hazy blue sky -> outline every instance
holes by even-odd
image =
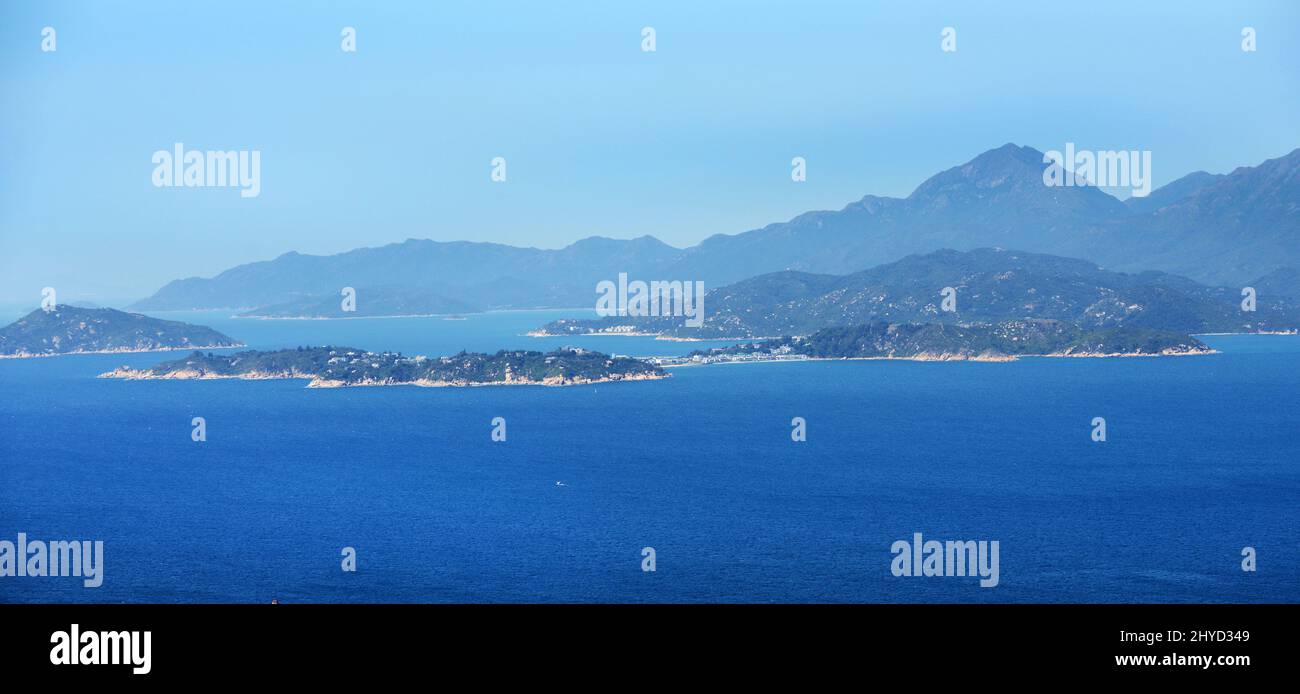
[[[1048,150],[1072,141],[1087,149],[1151,149],[1156,186],[1199,168],[1223,173],[1300,147],[1300,5],[1296,2],[775,2],[644,1],[564,2],[22,2],[0,3],[0,301],[38,305],[41,286],[56,286],[61,299],[112,303],[147,295],[172,278],[205,275],[286,252],[330,253],[413,238],[489,241],[554,248],[592,234],[624,238],[650,234],[678,247],[784,220],[809,209],[837,208],[868,193],[903,196],[929,175],[1009,141]],[[233,189],[153,188],[151,155],[179,141],[198,149],[260,149],[261,196],[245,200]],[[790,182],[791,157],[808,158],[808,182]],[[489,161],[507,157],[509,182],[492,184]],[[358,52],[340,50],[343,26],[357,27]],[[944,26],[957,28],[957,53],[939,50]],[[1258,52],[1240,50],[1243,26],[1257,28]],[[57,29],[57,52],[40,51],[42,27]],[[641,52],[641,28],[657,30],[657,52]]]

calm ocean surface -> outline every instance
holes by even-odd
[[[1206,338],[1222,355],[1158,359],[1028,359],[1013,363],[811,362],[686,367],[664,381],[572,387],[305,389],[305,381],[126,382],[93,378],[119,364],[145,366],[185,354],[90,355],[0,361],[0,539],[104,540],[104,586],[86,590],[76,578],[0,578],[2,602],[477,602],[482,601],[1229,602],[1300,601],[1300,336],[1224,336]],[[630,355],[681,354],[701,345],[639,338],[528,338],[524,331],[576,311],[475,314],[460,322],[429,318],[292,321],[231,320],[226,313],[153,314],[205,324],[263,349],[325,343],[429,355],[573,345]],[[1000,585],[984,590],[974,578],[895,578],[890,571],[890,545],[919,531],[928,539],[1000,541]],[[490,420],[507,418],[508,442],[490,442]],[[357,548],[358,572],[339,570],[343,546]],[[206,417],[208,441],[191,442],[190,418]],[[808,442],[790,441],[793,416],[808,420]],[[1240,570],[1244,546],[1258,549],[1258,572]],[[1109,441],[1092,443],[1090,421],[1105,417]],[[641,548],[657,551],[657,572],[641,572]]]

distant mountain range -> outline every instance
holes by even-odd
[[[460,299],[447,297],[430,288],[378,286],[363,288],[356,293],[355,311],[343,312],[340,294],[320,296],[312,295],[282,303],[242,312],[240,316],[275,318],[308,317],[353,317],[433,315],[471,313],[483,311],[483,307]]]
[[[238,347],[242,344],[211,328],[175,321],[169,321],[107,308],[83,308],[60,304],[49,311],[38,309],[0,330],[0,357],[28,357],[75,353],[104,352],[137,352],[178,349]]]
[[[703,325],[698,328],[684,327],[684,317],[647,318],[619,317],[559,320],[541,327],[539,334],[570,335],[593,333],[650,333],[686,338],[741,338],[809,335],[823,328],[880,322],[968,324],[1017,319],[1048,319],[1067,322],[1085,330],[1127,327],[1183,333],[1284,331],[1300,328],[1300,300],[1266,295],[1257,298],[1256,311],[1243,311],[1240,289],[1205,286],[1186,278],[1161,272],[1130,274],[1104,270],[1089,261],[998,249],[979,249],[972,251],[943,250],[904,259],[848,275],[828,275],[791,271],[764,274],[706,293]],[[955,290],[956,311],[943,311],[941,291],[948,286]]]
[[[634,279],[701,280],[713,288],[777,270],[846,274],[908,256],[944,248],[964,250],[995,246],[1086,259],[1118,271],[1162,270],[1208,284],[1240,288],[1258,282],[1270,293],[1300,296],[1300,162],[1300,150],[1220,176],[1197,171],[1154,191],[1151,195],[1122,202],[1092,186],[1050,187],[1043,183],[1044,157],[1037,149],[1007,144],[927,179],[907,199],[867,196],[837,211],[808,212],[785,222],[734,235],[715,235],[688,249],[677,249],[648,236],[628,240],[591,237],[556,251],[488,243],[415,240],[327,256],[307,256],[292,251],[275,259],[238,266],[209,279],[195,278],[174,281],[132,307],[142,310],[241,308],[258,315],[343,315],[338,300],[341,287],[357,288],[357,313],[392,315],[392,311],[466,312],[475,309],[593,306],[596,284],[625,272]],[[366,296],[380,305],[366,310]]]
[[[399,315],[421,310],[431,313],[453,313],[510,308],[571,307],[594,304],[596,283],[620,272],[657,273],[667,270],[682,252],[648,236],[629,241],[589,238],[557,251],[485,243],[415,240],[374,248],[365,248],[330,256],[309,256],[291,252],[273,260],[238,266],[211,279],[193,278],[171,282],[151,297],[131,306],[138,310],[175,310],[213,308],[244,309],[248,315],[347,317],[351,315]],[[355,314],[341,311],[340,294],[343,287],[354,287],[357,297]]]

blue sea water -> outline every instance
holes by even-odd
[[[120,364],[151,365],[179,353],[0,360],[0,538],[104,540],[104,586],[88,590],[75,578],[0,577],[0,601],[9,602],[685,602],[1296,602],[1300,596],[1300,337],[1296,336],[1204,337],[1221,355],[1155,359],[1027,359],[1012,363],[814,362],[684,367],[663,381],[569,387],[305,389],[303,381],[125,382],[94,377]],[[235,320],[222,313],[155,314],[214,326],[258,349],[329,343],[423,355],[574,345],[631,355],[682,354],[701,345],[630,337],[529,338],[524,331],[574,311],[473,314],[463,321],[423,318],[286,321]],[[918,532],[927,539],[999,541],[999,586],[981,589],[974,578],[894,577],[889,546]],[[340,571],[340,549],[357,548],[357,572]],[[490,421],[505,416],[509,440],[493,444]],[[791,417],[807,419],[808,441],[791,441]],[[193,416],[207,419],[207,442],[190,441]],[[1258,551],[1258,572],[1241,571],[1242,547]],[[1091,441],[1091,420],[1106,418],[1108,441]],[[642,547],[656,548],[657,571],[642,572]]]

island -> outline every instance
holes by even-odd
[[[221,355],[196,351],[184,358],[161,363],[151,368],[139,369],[124,366],[100,375],[101,378],[136,379],[308,379],[310,388],[407,385],[431,387],[505,385],[567,386],[605,382],[651,380],[666,378],[670,375],[658,366],[642,360],[568,347],[546,353],[536,351],[502,350],[494,354],[462,352],[445,357],[405,356],[396,352],[374,352],[348,347],[323,346],[269,351],[253,350]]]
[[[1062,357],[1156,356],[1209,354],[1215,351],[1195,338],[1175,332],[1126,327],[1086,331],[1066,322],[1047,319],[1024,319],[985,324],[907,324],[879,322],[855,326],[827,328],[808,336],[788,336],[692,352],[684,357],[659,358],[654,361],[660,366],[738,362],[822,359],[901,359],[921,361],[1010,361],[1025,356]]]
[[[560,319],[543,325],[528,334],[536,336],[652,335],[665,339],[752,340],[788,335],[810,335],[823,328],[871,324],[877,322],[966,324],[1018,319],[1052,319],[1071,323],[1085,330],[1129,327],[1192,334],[1288,332],[1300,328],[1300,300],[1262,292],[1250,310],[1244,310],[1242,287],[1209,287],[1183,277],[1157,272],[1129,274],[1107,270],[1083,260],[991,248],[966,251],[943,250],[913,256],[848,275],[825,275],[794,271],[770,273],[713,289],[704,296],[705,317],[698,327],[687,326],[682,316],[634,315]]]
[[[108,308],[89,308],[60,304],[49,310],[38,309],[0,330],[0,358],[44,357],[65,354],[143,352],[174,350],[230,348],[244,346],[237,341],[211,328],[178,321],[163,320]]]

